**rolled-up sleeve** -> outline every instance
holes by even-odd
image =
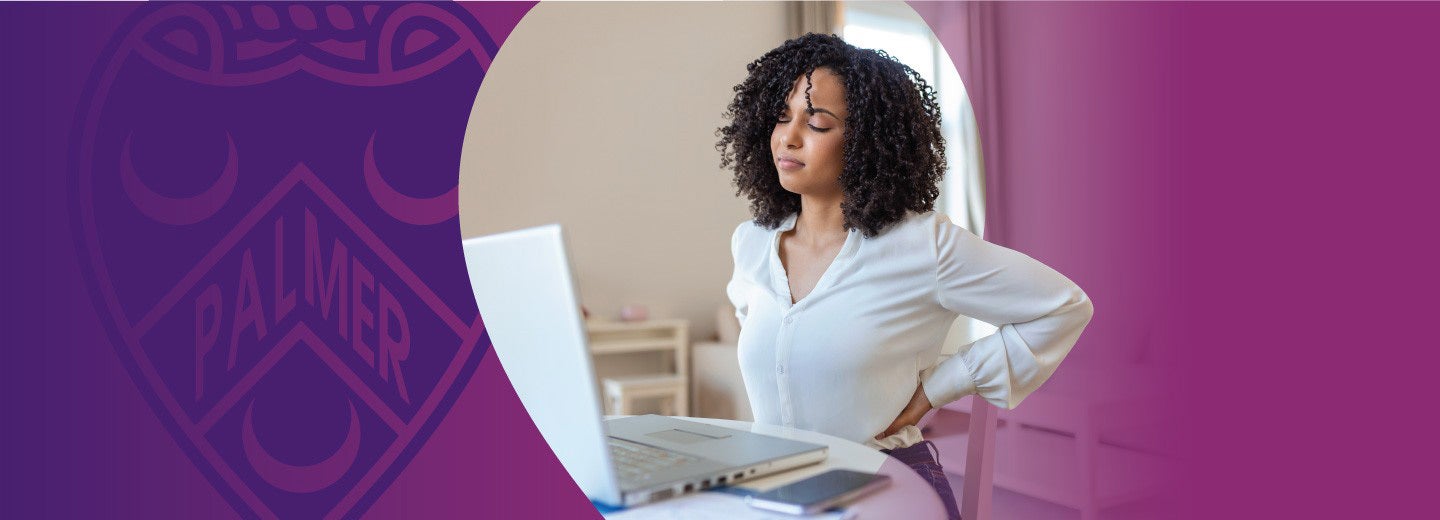
[[[1074,345],[1093,314],[1093,305],[1085,293],[1072,281],[1044,264],[1019,252],[986,242],[965,229],[955,225],[941,214],[935,219],[936,297],[940,305],[951,311],[984,321],[998,327],[997,332],[959,348],[958,352],[922,375],[922,386],[933,407],[939,407],[970,394],[976,394],[998,407],[1012,409],[1050,377]]]

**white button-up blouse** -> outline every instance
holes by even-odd
[[[1011,409],[1052,375],[1092,316],[1092,305],[1084,292],[1066,277],[1026,255],[983,240],[939,214],[913,214],[871,239],[852,229],[836,257],[806,298],[792,305],[786,273],[777,253],[780,234],[795,227],[794,214],[772,231],[748,221],[738,226],[731,239],[735,270],[726,290],[741,323],[738,353],[743,379],[756,421],[816,431],[883,448],[905,447],[922,440],[914,426],[878,442],[872,439],[894,421],[920,383],[935,408],[973,393],[997,406]],[[960,348],[957,354],[941,359],[942,343],[954,319],[961,314],[999,326],[997,332]]]

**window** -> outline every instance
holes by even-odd
[[[843,6],[843,39],[858,47],[883,50],[914,69],[937,90],[942,112],[942,130],[947,142],[948,170],[937,207],[955,222],[981,235],[983,229],[983,198],[977,135],[973,113],[966,91],[953,63],[928,26],[909,6],[901,2],[845,2]]]
[[[842,38],[856,47],[882,50],[914,69],[936,89],[942,113],[942,133],[945,137],[948,168],[936,209],[946,214],[954,222],[979,235],[983,233],[984,215],[983,179],[977,128],[972,107],[955,65],[923,19],[904,2],[846,2],[842,4],[843,16]],[[977,320],[961,318],[956,323],[946,341],[946,353],[953,353],[959,346],[994,332],[995,327]]]

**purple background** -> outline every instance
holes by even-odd
[[[1129,357],[1115,349],[1146,348],[1140,355],[1178,360],[1180,394],[1172,398],[1182,417],[1167,433],[1183,451],[1188,473],[1179,490],[1194,518],[1378,518],[1415,516],[1417,505],[1434,504],[1423,489],[1437,460],[1431,382],[1439,359],[1433,330],[1437,290],[1436,143],[1440,140],[1440,69],[1436,67],[1440,5],[1416,3],[1007,3],[995,5],[997,84],[966,84],[996,94],[998,112],[978,113],[982,135],[998,135],[998,142],[984,142],[992,183],[990,218],[1002,243],[1021,249],[1072,277],[1095,299],[1096,316],[1072,356]],[[966,33],[955,6],[915,3],[961,66]]]
[[[1027,4],[998,8],[1001,114],[981,116],[981,125],[999,124],[1003,145],[991,154],[1006,176],[995,205],[1007,242],[1071,275],[1096,299],[1097,320],[1078,348],[1141,341],[1181,359],[1186,393],[1174,401],[1187,420],[1173,426],[1186,445],[1192,512],[1199,516],[1344,518],[1414,516],[1425,503],[1436,460],[1430,383],[1439,343],[1427,329],[1437,309],[1435,212],[1440,134],[1440,70],[1435,65],[1440,4]],[[192,464],[151,411],[122,366],[90,300],[72,238],[66,169],[72,128],[83,85],[107,41],[134,5],[0,5],[0,226],[3,335],[0,350],[1,517],[185,518],[234,516],[229,505]],[[372,517],[568,516],[590,512],[526,418],[493,358],[487,357],[434,435],[368,512]],[[477,6],[477,18],[502,35],[528,6]],[[948,31],[932,18],[943,41]]]
[[[216,490],[166,430],[127,374],[98,315],[85,280],[84,258],[75,245],[67,170],[77,108],[81,105],[84,87],[108,42],[138,5],[0,5],[0,36],[3,40],[4,99],[4,287],[5,299],[4,398],[2,518],[227,518],[237,516],[221,492]],[[478,515],[576,517],[598,516],[543,443],[492,357],[486,356],[446,418],[384,494],[367,509],[367,516],[429,518]],[[531,4],[475,5],[469,8],[495,39],[503,39]],[[421,273],[445,297],[468,296],[465,273],[458,268],[452,273]],[[436,243],[407,244],[404,239],[387,243],[392,250],[435,248]],[[456,128],[443,148],[458,154],[463,133]],[[458,172],[423,172],[453,186]],[[458,230],[442,248],[458,253]],[[470,104],[453,107],[463,118]],[[371,227],[384,226],[388,219],[376,218]],[[361,209],[367,219],[378,214]],[[409,313],[424,317],[423,308]]]

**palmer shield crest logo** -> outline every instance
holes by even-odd
[[[471,15],[459,7],[425,4],[174,4],[142,8],[121,27],[92,73],[74,129],[71,196],[77,235],[98,309],[133,380],[192,460],[243,516],[267,518],[337,518],[358,516],[391,483],[447,411],[489,345],[466,281],[459,241],[456,192],[460,147],[470,107],[497,46]]]

